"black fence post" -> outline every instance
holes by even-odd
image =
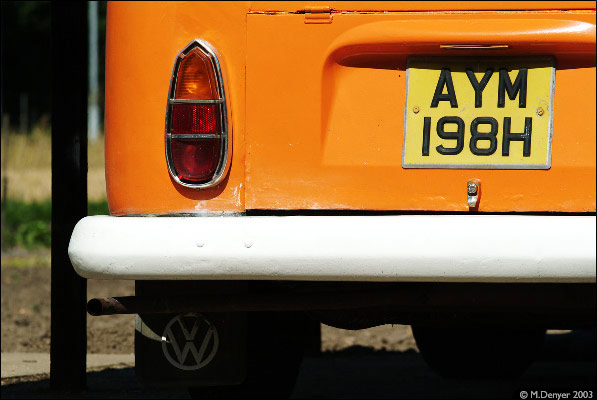
[[[69,260],[67,252],[70,236],[77,221],[87,215],[87,143],[88,37],[87,1],[81,2],[53,2],[51,6],[52,14],[52,180],[51,275],[51,316],[50,383],[52,388],[58,390],[81,390],[86,388],[86,297],[87,281],[76,274]]]

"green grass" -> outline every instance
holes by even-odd
[[[6,221],[3,227],[5,244],[6,248],[15,247],[23,247],[27,249],[50,247],[51,241],[51,201],[49,200],[38,202],[26,202],[8,199],[5,204],[6,210]],[[109,214],[107,200],[101,200],[88,202],[88,215],[92,215]]]
[[[108,215],[109,213],[108,203],[107,200],[102,200],[98,201],[92,201],[88,202],[88,215]]]

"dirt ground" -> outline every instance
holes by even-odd
[[[2,293],[1,298],[1,352],[49,352],[50,346],[50,267],[2,267],[1,272]],[[116,315],[105,317],[87,317],[88,347],[88,353],[133,353],[134,319],[132,315]],[[118,295],[134,295],[134,285],[132,281],[110,281],[88,280],[88,297],[104,297]]]
[[[1,270],[1,352],[49,352],[50,346],[50,268],[46,266],[39,267],[25,266],[3,266]],[[358,331],[349,331],[322,325],[322,351],[336,351],[354,346],[370,347],[376,350],[399,351],[417,350],[409,327],[402,325],[386,325]],[[119,354],[127,354],[134,353],[134,317],[130,315],[113,315],[100,317],[87,316],[87,333],[88,353]],[[88,298],[133,295],[135,290],[133,281],[88,280]],[[14,264],[14,260],[7,261],[5,257],[6,264]]]
[[[521,390],[536,389],[556,391],[578,389],[594,390],[595,368],[595,330],[552,332],[547,338],[544,351],[522,378],[510,380],[447,380],[432,372],[419,354],[408,326],[388,325],[357,331],[341,330],[322,325],[322,356],[305,358],[303,362],[292,398],[520,398]],[[4,257],[1,272],[1,321],[2,327],[1,352],[49,352],[50,336],[50,268],[46,266],[27,266],[26,259],[14,258],[9,260]],[[130,365],[114,366],[87,371],[87,391],[74,393],[52,392],[48,374],[2,379],[2,398],[189,398],[185,388],[161,388],[141,387],[136,381],[134,367]],[[88,316],[88,353],[133,354],[134,316],[117,316],[95,317]],[[133,283],[125,281],[108,281],[88,280],[88,297],[133,295]],[[43,254],[36,257],[44,259]]]

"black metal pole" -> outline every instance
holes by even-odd
[[[87,2],[53,2],[51,7],[52,13],[52,207],[51,280],[51,316],[50,383],[52,388],[58,390],[81,390],[86,388],[86,280],[76,274],[70,262],[67,252],[70,236],[77,221],[87,215],[87,121],[88,57]]]

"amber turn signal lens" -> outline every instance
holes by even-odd
[[[188,53],[181,61],[177,78],[175,94],[175,99],[203,100],[208,100],[219,99],[216,80],[212,64],[209,58],[200,49],[196,48]]]

